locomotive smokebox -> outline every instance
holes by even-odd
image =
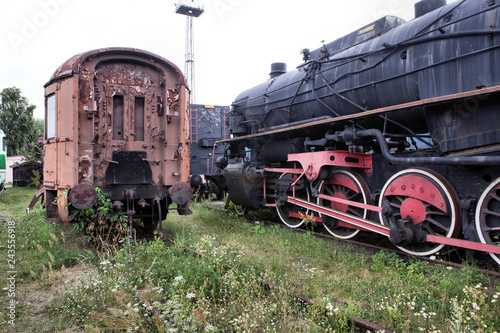
[[[415,18],[417,18],[426,14],[436,9],[446,5],[447,1],[445,0],[423,0],[414,4],[415,12]]]
[[[287,71],[287,67],[286,63],[278,62],[274,63],[272,63],[271,66],[270,79],[272,79],[286,73]]]

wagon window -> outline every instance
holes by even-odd
[[[46,139],[54,138],[56,135],[56,101],[55,94],[51,95],[46,98],[46,129],[45,127],[46,135]]]
[[[144,97],[135,97],[135,104],[134,125],[134,131],[135,135],[134,137],[134,141],[144,141],[144,117],[145,101]]]
[[[123,133],[124,113],[124,97],[119,95],[114,95],[113,98],[113,140],[123,140]]]

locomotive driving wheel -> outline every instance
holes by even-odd
[[[353,201],[364,204],[370,204],[370,192],[365,180],[359,174],[345,170],[336,170],[333,175],[329,180],[322,181],[319,188],[319,193],[336,198]],[[318,198],[317,203],[319,205],[334,209],[342,212],[351,214],[362,218],[366,220],[370,212],[366,209],[352,206],[345,204],[332,201],[322,198]],[[354,229],[341,226],[338,226],[338,220],[331,218],[323,223],[327,231],[334,236],[341,239],[348,239],[353,237],[359,233],[359,229]]]
[[[287,226],[291,228],[296,228],[300,226],[305,222],[305,218],[299,218],[290,216],[290,213],[293,213],[301,215],[308,215],[309,210],[295,205],[288,202],[283,203],[285,204],[276,204],[276,210],[281,221]],[[308,188],[296,188],[295,197],[309,201],[310,198]],[[282,173],[279,178],[281,180],[289,180],[292,184],[295,180],[296,176],[286,173]],[[287,192],[287,196],[293,196],[293,191],[291,185]]]
[[[387,181],[380,194],[379,206],[381,207],[387,200],[393,209],[393,213],[396,220],[409,217],[412,224],[418,225],[425,234],[443,236],[449,238],[456,237],[460,230],[460,214],[458,196],[449,182],[440,175],[432,170],[418,169],[406,169],[395,174]],[[403,252],[418,256],[426,256],[438,252],[445,245],[426,242],[402,246],[398,246]],[[380,220],[384,225],[389,226],[388,219],[379,212]]]
[[[485,244],[500,245],[500,178],[498,178],[488,186],[479,199],[476,211],[476,228],[480,241]],[[500,255],[492,253],[489,255],[500,265]]]

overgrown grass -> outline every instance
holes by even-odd
[[[64,276],[65,269],[83,262],[90,262],[96,256],[90,251],[79,247],[80,240],[78,236],[68,232],[68,226],[54,225],[47,224],[43,221],[44,211],[39,203],[35,206],[30,215],[26,215],[26,209],[35,192],[35,188],[16,188],[8,187],[0,196],[0,254],[2,259],[0,263],[0,283],[2,291],[0,295],[0,330],[24,331],[25,325],[30,325],[31,311],[25,296],[29,292],[36,291],[57,286]],[[11,300],[16,300],[15,322],[17,326],[13,327],[7,322],[12,319],[7,316],[10,312],[6,307]],[[7,278],[13,274],[8,272],[15,272],[15,297],[13,297]],[[16,238],[10,238],[12,233]]]
[[[451,332],[458,317],[464,315],[461,325],[477,332],[493,332],[500,329],[500,308],[497,302],[500,289],[496,284],[470,268],[459,269],[440,265],[434,266],[422,261],[410,259],[406,261],[392,253],[381,251],[371,258],[365,255],[362,249],[336,242],[318,240],[310,234],[302,235],[289,230],[273,226],[265,227],[257,221],[251,222],[230,212],[221,213],[208,204],[202,203],[194,207],[195,219],[182,220],[174,216],[169,217],[167,224],[174,233],[185,235],[185,243],[189,244],[206,235],[214,235],[220,243],[241,246],[245,257],[257,271],[264,272],[301,289],[303,293],[320,303],[334,308],[339,313],[349,314],[380,323],[385,327],[400,332]],[[481,313],[480,318],[467,317],[467,304],[476,304]],[[481,299],[481,302],[470,299]],[[487,284],[490,289],[484,289]]]
[[[346,315],[352,315],[376,322],[397,332],[496,332],[500,326],[499,288],[474,270],[431,265],[417,260],[405,261],[392,253],[381,251],[372,257],[366,256],[362,249],[334,241],[322,241],[312,236],[260,223],[258,214],[249,220],[209,203],[192,203],[193,216],[179,216],[173,211],[164,224],[164,234],[175,240],[176,246],[162,239],[134,244],[128,238],[121,248],[101,254],[97,262],[69,242],[66,229],[41,223],[41,211],[28,218],[19,215],[20,223],[34,225],[32,232],[16,234],[22,239],[31,238],[26,244],[24,279],[32,284],[34,275],[43,289],[62,284],[66,290],[55,298],[41,315],[51,319],[48,331],[83,330],[90,332],[124,331],[156,332],[351,332],[353,328]],[[64,278],[65,274],[47,273],[64,271],[66,260],[94,262],[90,269],[82,270],[77,281]],[[301,305],[293,296],[297,291],[313,299],[317,305]],[[203,255],[201,256],[185,251],[184,245]],[[32,332],[42,331],[26,324]],[[32,270],[37,264],[41,271]],[[263,280],[274,286],[270,289]]]

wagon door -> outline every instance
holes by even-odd
[[[154,68],[134,63],[110,63],[97,66],[96,70],[95,83],[98,90],[104,94],[103,113],[100,120],[99,130],[101,139],[101,174],[102,184],[106,187],[115,185],[151,185],[158,181],[163,165],[163,146],[164,136],[157,110],[157,101],[165,94],[161,85],[161,76]],[[113,194],[113,190],[106,190],[114,199],[120,199],[121,193]]]
[[[77,88],[77,78],[73,76],[69,76],[45,88],[46,102],[44,156],[44,184],[47,214],[47,222],[55,223],[68,220],[67,209],[65,209],[66,200],[57,200],[57,206],[54,202],[55,198],[63,195],[66,190],[77,184],[77,169],[78,167],[76,155],[76,132],[78,101],[72,97]]]

